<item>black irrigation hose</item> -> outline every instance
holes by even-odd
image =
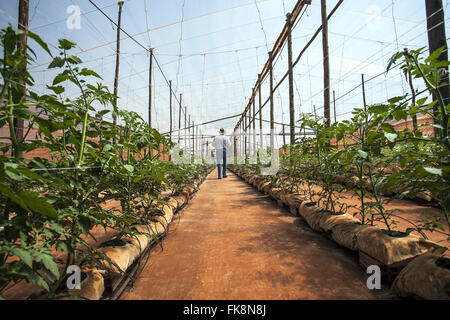
[[[419,229],[417,225],[408,219],[405,218],[394,214],[389,214],[389,216],[393,216],[397,218],[399,218],[406,221],[411,224],[411,225],[415,227],[415,231],[419,232],[422,236],[424,239],[428,240],[428,238],[425,233],[424,233],[420,230]],[[383,216],[382,214],[378,213],[373,213],[372,216],[376,215]]]

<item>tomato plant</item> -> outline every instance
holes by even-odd
[[[131,223],[150,221],[158,212],[159,205],[164,203],[168,195],[181,192],[183,187],[190,185],[209,169],[209,165],[194,164],[181,166],[161,160],[161,149],[169,149],[173,144],[145,123],[137,113],[112,107],[115,96],[99,82],[103,79],[95,71],[80,67],[81,59],[70,53],[76,44],[66,39],[59,39],[59,54],[55,56],[48,67],[60,71],[49,86],[50,94],[39,95],[31,90],[25,90],[24,84],[30,87],[35,83],[25,67],[33,58],[18,49],[17,44],[22,31],[9,27],[0,31],[0,39],[4,55],[0,61],[4,85],[1,92],[0,126],[9,126],[9,137],[1,137],[0,154],[0,294],[9,284],[24,280],[42,287],[47,298],[57,298],[60,292],[64,290],[66,271],[69,265],[86,263],[102,266],[102,259],[110,260],[87,242],[89,236],[95,240],[92,230],[96,227],[115,230],[122,234],[131,234]],[[21,157],[22,152],[26,153],[38,149],[46,149],[50,156],[50,160],[37,157],[26,159]],[[14,119],[25,120],[25,128],[23,138],[19,140],[14,127]],[[65,99],[61,96],[69,85],[77,89],[80,95],[73,99]],[[116,126],[102,119],[111,111],[122,123]],[[47,46],[36,34],[29,32],[29,37],[52,55]],[[120,201],[120,209],[105,209],[110,201]],[[31,131],[36,135],[36,139],[26,139]]]

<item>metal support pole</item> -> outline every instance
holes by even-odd
[[[188,145],[188,149],[190,149],[191,145],[190,131],[191,121],[191,117],[189,114],[188,121],[188,127],[187,127],[189,138],[187,141]]]
[[[429,52],[430,54],[442,47],[445,47],[438,59],[440,61],[447,61],[448,59],[447,40],[445,28],[445,23],[444,10],[442,0],[425,0],[427,22],[428,38]],[[448,71],[448,67],[446,66],[440,68],[446,71],[441,80],[441,84],[447,84],[442,86],[439,89],[445,105],[450,104],[450,89]],[[433,107],[434,123],[439,124],[438,106],[437,104]],[[434,131],[435,136],[438,136],[440,129],[435,126]],[[437,96],[433,96],[433,101],[437,100]],[[444,132],[444,136],[448,135]]]
[[[364,74],[361,74],[362,87],[363,101],[364,107],[364,111],[366,111],[367,104],[366,104],[365,87]]]
[[[252,96],[253,102],[253,117],[252,121],[253,137],[253,146],[252,151],[253,149],[253,155],[256,154],[257,150],[256,145],[256,127],[255,120],[256,116],[255,103],[255,89],[252,90],[253,94]]]
[[[327,15],[326,0],[321,0],[321,5],[322,27],[322,35],[323,57],[324,83],[324,116],[326,120],[326,123],[329,127],[330,123],[330,76],[329,57],[328,34],[328,22]]]
[[[260,81],[258,85],[258,89],[259,107],[259,119],[260,143],[260,147],[261,151],[263,148],[263,124],[262,105],[261,86],[261,74],[258,74],[258,79],[260,79]]]
[[[245,112],[244,117],[244,155],[247,156],[247,115]]]
[[[153,48],[150,48],[150,58],[149,77],[149,102],[148,119],[148,123],[151,128],[152,125],[152,75],[153,71],[152,73],[153,66],[152,68],[153,62]]]
[[[170,124],[170,128],[169,139],[172,140],[173,120],[172,122],[173,117],[172,112],[172,80],[169,80],[169,102]]]
[[[118,3],[119,7],[118,18],[117,31],[116,52],[116,66],[115,70],[114,89],[114,93],[115,97],[113,103],[114,103],[114,107],[117,108],[117,99],[118,89],[119,71],[120,49],[120,40],[121,22],[122,8],[124,1],[119,1]],[[117,126],[117,116],[114,112],[113,117],[113,124]]]
[[[20,0],[18,10],[18,29],[22,30],[25,32],[19,35],[18,37],[20,41],[17,45],[18,49],[22,51],[25,56],[27,52],[28,23],[29,17],[29,0]],[[16,150],[14,150],[14,157],[22,158],[23,153],[20,147],[20,143],[24,137],[24,120],[17,118],[13,118],[13,126],[12,130],[14,131],[17,142],[18,142]],[[24,92],[20,94],[23,99],[26,95],[26,84],[21,78],[19,81],[19,89]],[[27,63],[25,60],[25,64]]]
[[[270,81],[270,128],[271,132],[270,139],[270,143],[271,153],[273,153],[274,147],[274,137],[273,133],[274,129],[274,111],[273,90],[273,68],[272,63],[273,61],[271,52],[269,52],[269,57],[270,61],[269,65]]]
[[[295,118],[294,95],[293,75],[292,56],[292,37],[291,33],[292,29],[291,14],[288,12],[287,16],[288,36],[287,34],[288,50],[288,59],[289,81],[289,103],[290,125],[290,144],[295,144]],[[283,128],[284,130],[284,125]]]
[[[333,99],[334,115],[334,121],[336,124],[337,120],[336,108],[335,99],[335,90],[333,90]]]
[[[195,124],[193,120],[192,122],[192,161],[194,160],[195,152]]]
[[[181,121],[182,105],[182,93],[180,93],[179,110],[178,128],[178,144],[180,144],[181,136]]]

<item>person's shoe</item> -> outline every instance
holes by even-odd
[[[225,178],[227,178],[227,176],[222,177]]]
[[[218,179],[223,179],[219,177]]]

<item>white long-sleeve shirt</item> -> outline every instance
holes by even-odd
[[[215,137],[212,143],[212,145],[216,150],[216,159],[218,164],[223,164],[223,148],[227,149],[231,147],[231,143],[229,138],[224,135],[220,135]]]

